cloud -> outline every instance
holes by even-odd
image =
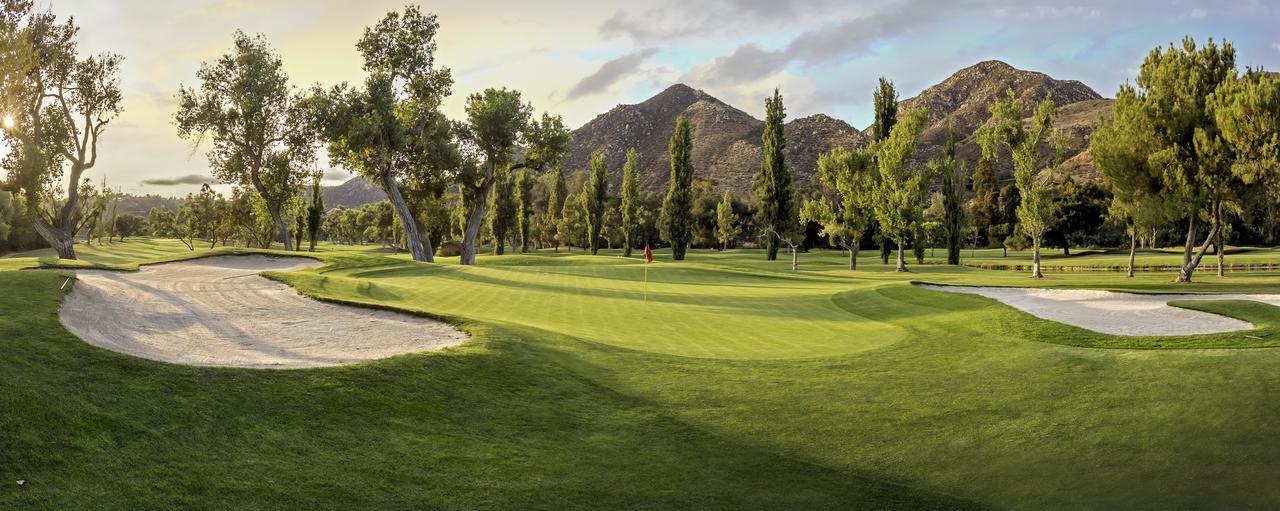
[[[344,170],[336,169],[332,169],[324,172],[322,179],[330,181],[345,181],[350,179],[354,176],[352,173]]]
[[[774,22],[792,20],[807,12],[817,12],[826,4],[827,0],[720,0],[700,1],[674,0],[663,5],[634,14],[623,10],[618,10],[598,27],[599,34],[604,38],[628,37],[636,41],[645,42],[701,35],[714,35],[739,29],[757,27],[759,22],[767,21]]]
[[[1192,18],[1201,19],[1205,18],[1208,14],[1205,9],[1197,8],[1191,9],[1190,15]]]
[[[1276,41],[1278,42],[1273,42],[1271,46],[1272,48],[1278,50],[1276,51],[1280,51],[1280,41]]]
[[[565,99],[573,99],[584,96],[605,91],[619,80],[634,73],[639,65],[658,52],[658,48],[645,48],[605,62],[597,71],[585,77],[575,84],[567,93]]]
[[[784,48],[777,50],[764,49],[753,43],[742,45],[729,54],[691,68],[683,79],[690,82],[709,85],[730,84],[756,80],[778,73],[794,62],[812,65],[849,60],[869,53],[875,43],[885,39],[904,35],[913,29],[942,17],[948,3],[937,0],[915,0],[907,3],[805,32],[791,40]]]
[[[145,186],[171,186],[192,185],[215,184],[219,182],[207,175],[192,174],[175,178],[164,178],[143,180],[141,184]]]

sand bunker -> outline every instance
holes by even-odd
[[[1244,321],[1209,313],[1173,307],[1167,302],[1177,300],[1250,300],[1280,306],[1280,295],[1197,295],[1179,294],[1151,295],[1092,290],[1067,290],[1022,288],[942,286],[922,285],[918,287],[938,291],[975,294],[991,298],[1041,318],[1055,321],[1106,334],[1132,336],[1166,336],[1217,333],[1252,329],[1253,325]]]
[[[467,336],[448,324],[407,314],[326,303],[303,297],[290,287],[256,275],[265,270],[294,271],[318,265],[316,261],[299,258],[271,258],[263,256],[223,256],[146,267],[134,273],[87,270],[77,271],[78,281],[64,302],[59,316],[67,329],[90,344],[147,359],[192,365],[261,368],[294,368],[331,366],[453,346],[464,342]]]

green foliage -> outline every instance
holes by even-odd
[[[878,87],[873,96],[874,123],[872,129],[874,141],[883,141],[889,137],[893,127],[897,122],[898,95],[893,83],[882,76],[878,83]]]
[[[726,190],[721,201],[717,204],[716,213],[717,239],[720,241],[722,249],[728,249],[731,242],[737,238],[742,232],[741,227],[737,225],[738,219],[733,207],[734,198],[731,191]]]
[[[694,219],[692,214],[693,194],[691,189],[694,171],[691,159],[692,147],[687,119],[682,115],[677,118],[676,125],[669,146],[671,169],[669,185],[661,210],[659,226],[662,238],[671,245],[673,260],[683,260],[688,246],[692,239]]]
[[[584,184],[583,194],[585,210],[584,214],[587,226],[588,245],[593,255],[597,254],[604,238],[602,230],[606,204],[608,200],[608,171],[604,162],[604,154],[597,150],[590,158],[588,179]]]
[[[533,190],[534,180],[530,177],[528,169],[522,169],[516,174],[514,183],[516,222],[518,236],[520,240],[520,253],[527,253],[533,241],[530,239],[533,210]]]
[[[317,241],[319,240],[322,227],[325,208],[320,180],[321,175],[317,173],[314,177],[311,189],[311,198],[308,204],[306,214],[306,223],[305,227],[309,243],[309,250],[314,252]]]
[[[955,138],[951,120],[948,119],[946,141],[944,147],[942,160],[934,164],[934,172],[942,176],[943,215],[941,226],[947,251],[947,264],[954,265],[960,264],[960,251],[966,218],[962,196],[964,188],[963,177],[964,165],[955,158]]]
[[[761,170],[752,181],[756,202],[756,224],[763,235],[767,259],[775,261],[779,247],[779,236],[787,236],[800,227],[794,222],[797,214],[793,189],[793,170],[785,164],[785,149],[786,143],[784,135],[785,111],[780,91],[776,88],[772,96],[765,101],[765,124],[762,137],[763,153]]]
[[[991,228],[999,223],[999,196],[992,159],[983,154],[979,158],[975,166],[972,179],[973,196],[970,200],[969,207],[971,222],[977,230],[979,244],[984,244],[995,240],[995,236],[990,234]]]
[[[514,176],[506,175],[499,178],[490,197],[489,213],[488,220],[489,231],[493,239],[495,255],[504,255],[507,237],[516,220],[517,206],[514,196],[515,191]]]
[[[829,193],[816,199],[809,199],[804,202],[800,215],[801,221],[818,223],[821,229],[819,234],[828,237],[832,244],[843,247],[851,252],[851,269],[856,263],[856,253],[861,239],[874,214],[873,206],[876,200],[878,173],[875,161],[875,149],[871,147],[854,149],[838,148],[819,156],[817,178],[834,196]]]
[[[638,226],[643,205],[640,201],[638,175],[636,164],[637,155],[634,148],[629,148],[624,166],[620,196],[620,225],[623,241],[623,257],[630,257],[635,244],[633,237]]]
[[[902,246],[910,240],[920,216],[923,202],[924,177],[921,172],[909,167],[919,140],[927,116],[923,110],[914,109],[907,112],[905,118],[894,126],[888,137],[876,145],[876,161],[879,179],[876,189],[876,198],[873,208],[882,233]]]

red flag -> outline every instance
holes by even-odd
[[[644,256],[648,262],[646,263],[651,263],[653,260],[653,254],[650,246],[647,242],[644,251]]]

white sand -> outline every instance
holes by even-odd
[[[290,287],[256,275],[263,270],[296,271],[320,264],[304,258],[270,258],[263,256],[226,256],[149,266],[132,273],[79,269],[73,291],[66,298],[59,315],[66,328],[90,344],[143,358],[190,365],[259,368],[294,368],[332,366],[448,347],[464,342],[467,336],[448,324],[407,314],[326,303],[303,297]]]
[[[945,286],[921,285],[922,288],[938,291],[975,294],[998,300],[1003,303],[1041,318],[1055,321],[1106,334],[1132,336],[1166,336],[1217,333],[1253,329],[1253,324],[1220,315],[1168,306],[1168,302],[1178,300],[1249,300],[1280,306],[1280,295],[1226,295],[1180,294],[1150,295],[1091,290],[1069,290],[1022,288]]]

